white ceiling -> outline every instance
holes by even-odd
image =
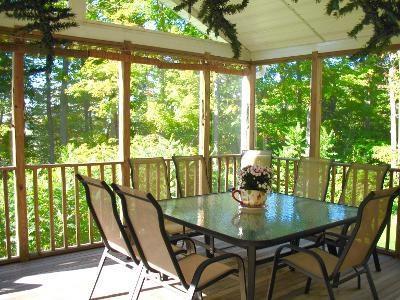
[[[349,37],[347,33],[361,20],[362,14],[359,10],[339,19],[333,16],[328,16],[325,12],[326,0],[322,0],[320,4],[313,0],[299,0],[297,4],[290,0],[250,0],[248,5],[243,12],[226,17],[227,19],[236,25],[239,40],[246,49],[250,51],[252,60],[309,54],[313,51],[323,52],[359,48],[365,45],[371,33],[371,28],[367,28],[361,32],[356,40]],[[200,5],[198,2],[192,12],[192,16],[198,24],[197,16]],[[177,4],[180,0],[162,0],[170,5],[172,1]]]

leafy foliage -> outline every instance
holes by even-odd
[[[213,31],[216,36],[219,36],[221,32],[227,37],[231,44],[232,50],[236,59],[240,56],[241,44],[237,37],[236,25],[225,18],[225,14],[230,15],[241,12],[248,4],[250,0],[243,0],[239,3],[235,4],[231,4],[229,0],[203,0],[201,4],[198,17],[208,28],[207,33]],[[189,13],[191,12],[193,5],[200,0],[184,0],[174,8],[177,11],[187,8]]]
[[[383,0],[352,0],[344,2],[340,0],[330,0],[325,8],[328,15],[333,15],[339,17],[347,15],[361,8],[364,14],[363,17],[357,25],[348,33],[350,37],[356,38],[359,33],[367,26],[372,25],[374,30],[372,35],[365,47],[357,54],[360,56],[375,52],[379,53],[390,45],[392,38],[400,35],[400,4],[398,0],[393,0],[389,1]],[[319,3],[321,0],[317,0]]]
[[[63,1],[57,0],[3,0],[0,4],[0,13],[5,12],[7,16],[20,20],[27,21],[28,23],[20,28],[20,32],[31,32],[37,30],[42,34],[41,43],[43,49],[47,51],[46,71],[50,72],[53,60],[53,47],[57,42],[54,37],[54,33],[78,25],[73,19],[74,15],[71,11],[70,8],[65,5]]]

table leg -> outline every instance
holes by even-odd
[[[214,237],[208,235],[204,235],[204,240],[206,245],[212,249],[213,250],[206,249],[206,254],[208,258],[210,258],[214,257]]]
[[[251,300],[255,299],[255,285],[256,265],[256,250],[255,246],[248,246],[247,249],[247,300]]]

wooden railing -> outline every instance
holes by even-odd
[[[121,172],[122,162],[34,165],[26,166],[27,198],[29,258],[51,255],[100,246],[100,236],[90,214],[86,203],[83,189],[74,176],[79,173],[111,182],[122,183]],[[18,219],[16,211],[14,191],[15,167],[0,167],[0,264],[19,260],[17,251],[18,247],[17,225]],[[240,168],[240,154],[227,154],[210,157],[208,164],[210,173],[212,192],[224,192],[237,185],[237,174]],[[274,172],[273,191],[282,193],[291,194],[293,190],[299,160],[275,157],[272,161]],[[396,209],[379,243],[381,250],[389,254],[399,256],[400,252],[400,212],[398,208],[398,199],[395,204]],[[343,176],[350,164],[334,163],[328,192],[327,201],[338,202],[343,183]],[[171,184],[171,192],[173,198],[177,196],[176,190],[175,169],[171,159],[166,159],[167,171]],[[400,169],[391,169],[386,177],[385,187],[390,187],[400,184]]]

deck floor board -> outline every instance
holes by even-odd
[[[23,300],[50,299],[60,299],[64,300],[87,299],[95,274],[97,264],[101,255],[102,249],[95,249],[38,259],[22,263],[17,263],[0,266],[0,299],[19,299]],[[132,281],[133,273],[120,265],[109,263],[104,269],[94,296],[97,299],[126,299]],[[278,278],[274,299],[326,299],[327,293],[322,284],[313,283],[309,295],[304,295],[305,277],[299,273],[283,269],[278,272]],[[379,295],[381,299],[400,299],[400,260],[387,256],[380,256],[383,271],[379,273],[372,272]],[[206,289],[204,299],[240,299],[239,288],[237,277],[231,276]],[[345,283],[335,290],[336,299],[372,299],[365,276],[362,278],[362,290],[356,290],[356,280]],[[177,294],[147,281],[140,299],[178,299]],[[271,268],[271,264],[258,266],[256,280],[256,293],[257,299],[265,299]],[[243,254],[246,252],[238,248],[231,248],[232,252]],[[257,253],[261,255],[265,255],[271,252],[266,253]],[[372,264],[370,270],[374,270]]]

